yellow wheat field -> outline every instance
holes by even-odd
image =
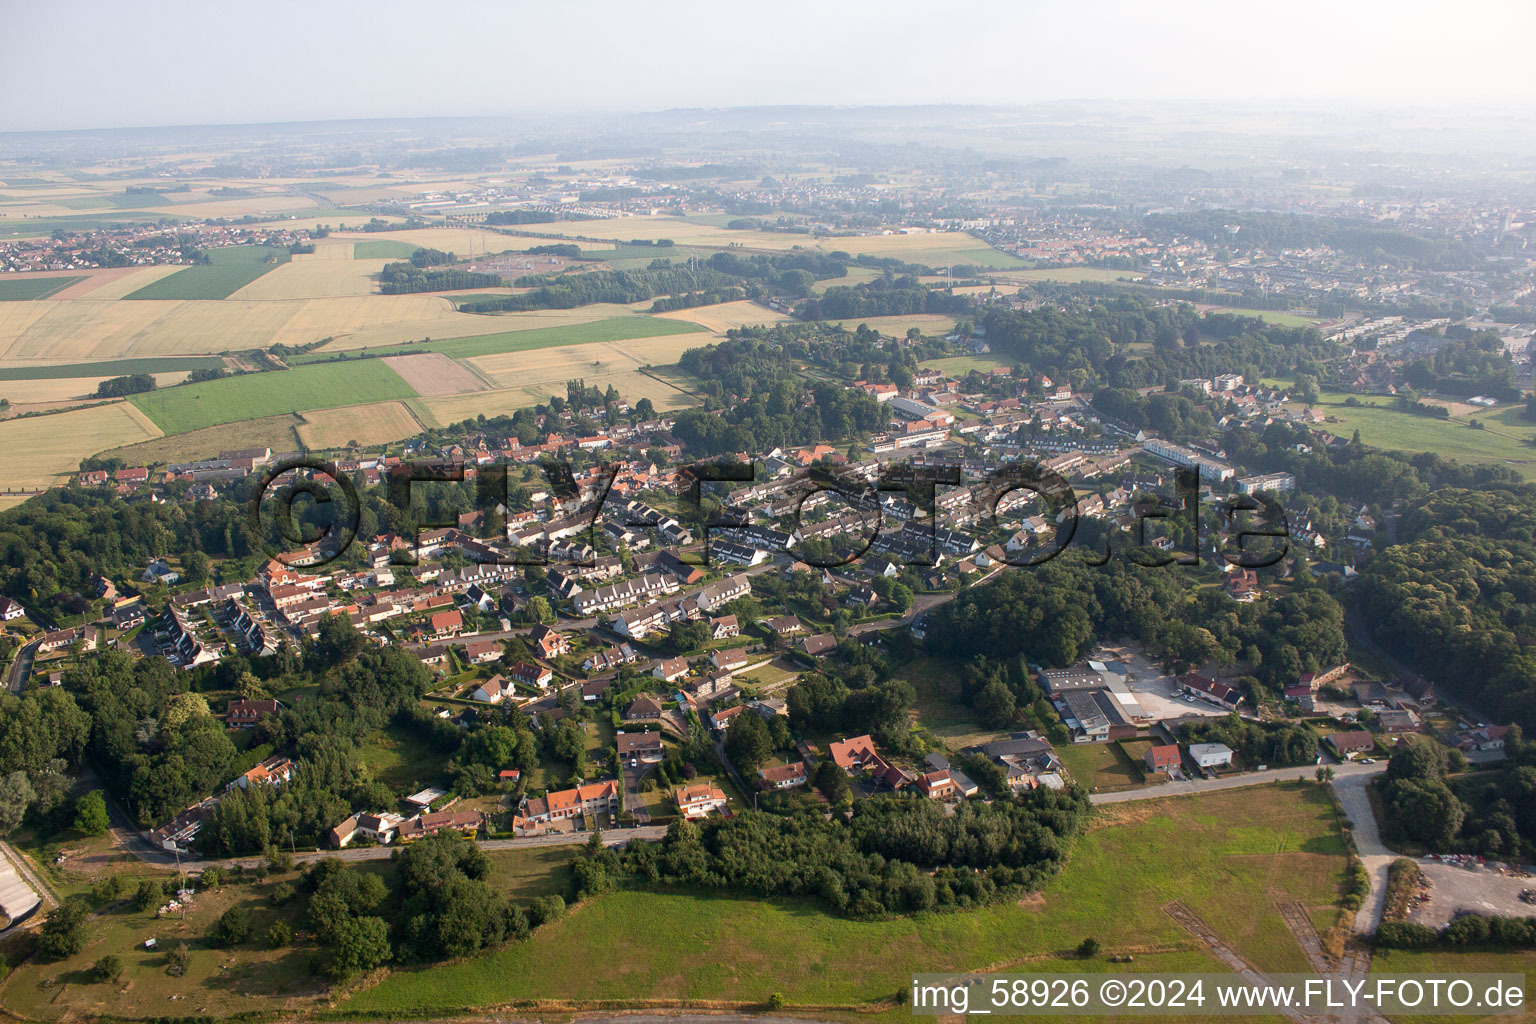
[[[661,318],[678,320],[699,324],[719,334],[733,328],[755,325],[771,325],[792,319],[786,314],[776,312],[749,300],[686,309],[657,314]]]
[[[81,459],[105,449],[161,436],[158,428],[133,406],[124,401],[111,404],[34,417],[16,418],[0,422],[0,487],[46,486],[58,483],[75,472]]]
[[[60,293],[52,297],[54,301],[97,301],[116,300],[187,268],[180,265],[163,265],[140,268],[126,275],[108,280],[80,295]]]
[[[420,400],[440,426],[479,416],[511,415],[516,410],[547,402],[552,394],[564,395],[566,378],[557,376],[538,383],[461,395]],[[697,403],[685,392],[639,372],[627,371],[603,374],[578,373],[589,385],[605,390],[611,384],[631,406],[642,398],[650,398],[657,410],[666,411],[684,408]]]
[[[77,399],[84,400],[93,397],[98,384],[110,378],[105,376],[89,377],[53,378],[28,380],[0,381],[0,395],[19,405],[63,402]],[[186,371],[153,374],[158,388],[180,383],[189,375]]]
[[[301,256],[270,271],[230,295],[227,301],[270,299],[298,299],[344,297],[374,294],[377,290],[376,276],[389,261],[381,259],[345,260],[331,258],[304,260]],[[336,247],[328,247],[326,253],[334,252]]]
[[[297,427],[299,438],[308,450],[343,447],[354,441],[363,446],[377,445],[410,437],[422,431],[423,427],[402,402],[393,401],[303,413],[304,422]]]
[[[647,365],[666,365],[675,363],[685,350],[712,344],[714,339],[699,332],[622,341],[604,342],[503,353],[471,358],[467,361],[505,388],[557,381],[563,394],[565,381],[579,377],[593,378],[604,375],[633,371]]]

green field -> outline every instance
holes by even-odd
[[[215,356],[195,357],[154,357],[69,364],[0,368],[0,381],[73,378],[128,375],[143,373],[170,373],[221,367],[225,364],[222,358]]]
[[[426,786],[442,784],[446,757],[428,746],[402,727],[392,724],[374,736],[359,750],[359,759],[372,773],[374,779],[384,782],[392,790],[399,793],[414,792]]]
[[[353,259],[408,259],[419,247],[415,245],[397,240],[382,239],[354,243]]]
[[[1393,408],[1396,399],[1385,396],[1354,396],[1362,404],[1353,408],[1344,404],[1347,394],[1327,391],[1319,405],[1330,419],[1322,428],[1348,438],[1357,429],[1363,442],[1374,447],[1413,453],[1432,452],[1466,463],[1507,465],[1528,479],[1536,479],[1536,448],[1523,442],[1525,438],[1536,436],[1536,425],[1521,422],[1518,407],[1470,415],[1489,427],[1482,430],[1472,428],[1464,419],[1441,420]]]
[[[137,395],[129,399],[169,435],[222,424],[282,414],[416,397],[414,391],[382,361],[371,359],[300,367],[288,370],[249,374],[189,385],[182,385]]]
[[[129,300],[197,300],[222,299],[291,259],[286,250],[254,245],[240,245],[207,250],[210,264],[192,266],[154,282],[125,296]]]
[[[707,331],[705,327],[685,321],[641,316],[615,318],[563,326],[503,332],[369,350],[370,354],[393,355],[426,351],[442,352],[456,359],[527,350],[672,335]],[[288,361],[295,365],[316,363],[335,358],[335,352],[318,351],[293,357]]]
[[[973,370],[985,374],[996,368],[1006,368],[1012,365],[1012,361],[1006,358],[989,356],[963,356],[929,360],[924,360],[922,364],[924,368],[937,368],[948,376],[955,378],[963,378]]]
[[[1314,325],[1325,318],[1314,317],[1278,311],[1225,307],[1208,310],[1208,313],[1225,314],[1257,318],[1274,325],[1288,327],[1304,327]]]
[[[1078,971],[1109,969],[1104,961],[1064,963],[1069,951],[1088,936],[1098,937],[1106,953],[1135,949],[1137,970],[1224,970],[1208,952],[1160,909],[1170,900],[1180,899],[1219,935],[1265,971],[1307,971],[1307,963],[1275,907],[1275,900],[1297,900],[1322,912],[1336,901],[1346,862],[1329,799],[1316,785],[1290,784],[1122,806],[1078,843],[1067,870],[1039,897],[971,911],[872,921],[842,919],[805,900],[754,900],[715,894],[624,889],[592,901],[520,944],[463,962],[399,970],[338,1006],[346,1015],[438,1016],[458,1008],[529,999],[763,1001],[771,991],[782,992],[789,1007],[854,1007],[880,1001],[905,988],[915,971],[972,970]],[[602,963],[603,970],[551,970],[553,964]],[[910,1020],[911,1008],[900,1006],[884,1015]]]
[[[25,301],[43,299],[82,279],[80,276],[51,277],[35,277],[28,276],[9,276],[0,278],[0,301]]]

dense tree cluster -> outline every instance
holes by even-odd
[[[1315,764],[1318,756],[1319,736],[1311,727],[1303,723],[1265,724],[1245,719],[1234,713],[1223,717],[1210,717],[1184,722],[1180,730],[1182,739],[1189,743],[1220,742],[1237,752],[1250,767],[1262,764],[1273,768]]]
[[[850,821],[812,811],[781,816],[751,811],[698,824],[679,818],[660,844],[630,844],[623,853],[589,847],[574,867],[581,892],[598,893],[630,875],[652,884],[717,889],[739,894],[815,897],[842,915],[867,917],[979,906],[1040,888],[1061,867],[1090,809],[1086,796],[1079,788],[1061,792],[1044,789],[987,804],[967,803],[951,816],[934,802],[886,796],[855,802]]]
[[[453,269],[447,270],[426,270],[411,261],[389,263],[379,272],[380,292],[387,295],[479,288],[499,287],[504,283],[498,275]],[[418,249],[416,253],[436,251]]]

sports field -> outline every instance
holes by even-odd
[[[9,275],[0,278],[0,301],[22,301],[42,299],[55,294],[72,284],[83,279],[78,276],[44,277]]]
[[[372,404],[312,411],[302,414],[303,423],[297,427],[298,436],[306,449],[340,448],[354,442],[363,446],[377,445],[413,436],[424,429],[401,400]]]
[[[596,899],[519,945],[462,962],[399,971],[344,1000],[340,1009],[357,1015],[424,1016],[521,999],[708,1000],[762,1002],[771,990],[781,992],[789,1005],[845,1008],[884,1001],[909,986],[913,972],[981,969],[1035,971],[1106,969],[1104,962],[1063,964],[1084,937],[1097,937],[1106,953],[1135,952],[1136,970],[1224,971],[1210,952],[1160,908],[1179,899],[1257,967],[1271,971],[1308,971],[1307,962],[1275,906],[1290,899],[1313,909],[1334,904],[1346,862],[1332,809],[1319,787],[1294,784],[1123,806],[1080,841],[1065,872],[1038,897],[972,911],[876,921],[847,921],[805,901],[738,898],[714,894],[624,890]],[[549,963],[601,962],[602,971],[550,971]],[[900,1006],[875,1016],[911,1020],[911,1008]]]
[[[8,487],[53,485],[75,472],[81,459],[109,447],[156,437],[161,431],[143,413],[127,402],[114,403],[37,416],[0,420],[0,452],[4,452],[2,484]]]
[[[125,296],[128,300],[201,299],[223,299],[290,259],[286,250],[253,245],[239,245],[208,250],[209,264],[190,267],[147,285]]]
[[[1227,307],[1219,307],[1206,311],[1210,313],[1236,315],[1261,319],[1270,324],[1286,327],[1301,327],[1312,326],[1320,322],[1324,318],[1280,311]]]
[[[136,395],[129,400],[144,412],[164,433],[175,434],[221,424],[291,412],[301,412],[415,397],[410,387],[381,360],[367,359],[348,362],[296,367],[288,370],[249,374]]]

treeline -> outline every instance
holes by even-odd
[[[914,276],[884,277],[851,286],[832,286],[821,295],[809,299],[796,308],[795,316],[804,321],[836,320],[869,317],[924,314],[937,314],[957,316],[969,315],[974,308],[974,301],[968,296],[922,285]]]
[[[589,847],[573,866],[580,895],[600,894],[629,877],[651,885],[708,889],[770,897],[810,897],[847,916],[864,918],[983,906],[1039,889],[1061,868],[1091,809],[1085,793],[1077,787],[1060,792],[1044,788],[986,804],[966,803],[951,815],[935,802],[882,795],[854,803],[849,821],[815,809],[782,815],[751,811],[698,824],[676,819],[660,844],[631,843],[622,851]]]
[[[394,262],[386,265],[380,272],[380,290],[382,294],[404,294],[476,288],[500,287],[503,282],[498,275],[459,270],[427,271],[411,262]],[[431,251],[418,249],[417,254]]]
[[[813,281],[846,276],[846,264],[821,253],[760,254],[748,255],[719,251],[698,267],[655,263],[645,270],[614,270],[577,274],[549,274],[520,277],[513,284],[532,290],[518,295],[463,305],[465,312],[488,312],[576,307],[596,302],[631,303],[659,297],[752,286],[773,292],[782,288],[801,295]]]
[[[1201,718],[1195,721],[1186,721],[1181,727],[1181,738],[1188,743],[1221,742],[1240,754],[1248,766],[1288,767],[1314,764],[1318,756],[1319,736],[1311,727],[1303,723],[1261,723],[1244,719],[1235,713],[1226,716]]]
[[[807,388],[784,349],[766,341],[733,338],[715,346],[688,350],[678,361],[683,369],[697,377],[709,399],[709,408],[684,410],[676,415],[672,433],[697,455],[761,452],[774,447],[793,447],[820,442],[836,444],[856,439],[885,425],[886,413],[870,395],[821,380]],[[807,389],[814,401],[807,404]]]

